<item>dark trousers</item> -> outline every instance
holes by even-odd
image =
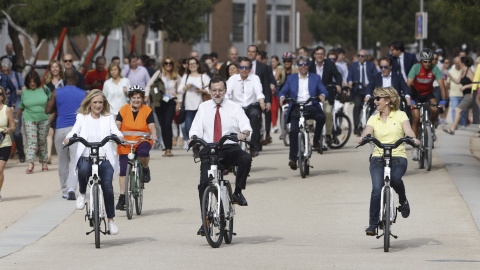
[[[299,124],[299,120],[300,116],[299,111],[299,107],[297,106],[292,109],[290,116],[290,134],[289,132],[290,140],[290,147],[289,160],[298,160],[298,144]],[[320,140],[320,135],[322,134],[322,130],[325,123],[325,117],[324,113],[322,109],[312,105],[308,105],[310,106],[305,106],[305,111],[307,115],[306,115],[305,119],[314,119],[316,123],[314,134],[314,139],[313,137],[314,142]]]
[[[271,125],[272,121],[272,111],[270,110],[271,111],[266,111],[264,112],[265,116],[265,139],[269,136],[270,136]]]
[[[261,109],[259,105],[254,105],[256,106],[248,106],[245,110],[245,112],[250,121],[250,124],[252,128],[251,142],[251,146],[254,150],[259,151],[261,146],[261,138],[260,134],[261,124]]]
[[[372,188],[370,204],[369,226],[375,226],[378,224],[379,218],[381,195],[381,190],[384,185],[384,166],[382,162],[382,157],[372,157],[370,163],[370,170],[372,182]],[[406,158],[400,157],[393,157],[391,164],[391,186],[399,196],[400,204],[406,201],[405,187],[402,178],[406,171],[408,163]]]
[[[107,218],[111,218],[115,217],[114,195],[112,181],[114,170],[112,166],[108,160],[102,162],[99,166],[99,176],[101,180],[101,185],[103,193],[105,208],[107,214]],[[85,194],[86,192],[87,182],[92,172],[92,165],[81,157],[77,163],[78,171],[79,193]]]
[[[165,149],[172,149],[172,139],[173,135],[172,128],[172,124],[175,113],[176,102],[170,99],[168,103],[162,101],[161,106],[159,107],[155,107],[155,112],[159,121],[160,126],[163,140],[164,141]]]
[[[22,116],[17,120],[19,120],[17,124],[16,128],[13,134],[14,140],[16,145],[17,153],[18,151],[19,156],[24,155],[25,155],[24,151],[23,138],[21,131],[22,121]]]
[[[238,166],[238,169],[236,177],[235,185],[237,189],[245,189],[246,185],[246,181],[251,168],[252,158],[249,154],[241,149],[238,144],[227,144],[229,145],[224,145],[218,154],[220,159],[222,159],[221,163],[227,166]],[[208,171],[211,165],[206,149],[205,148],[200,151],[201,162],[200,171],[200,183],[198,187],[200,203],[201,204],[202,197],[205,190],[209,183],[208,176]]]
[[[364,96],[365,95],[356,93],[354,99],[353,117],[354,125],[354,126],[355,131],[358,127],[360,122],[360,114],[363,107],[364,101]]]

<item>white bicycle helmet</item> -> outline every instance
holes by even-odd
[[[432,50],[428,48],[424,48],[420,53],[420,60],[425,60],[429,61],[433,60],[433,52]]]
[[[145,90],[140,86],[138,85],[134,85],[132,86],[128,89],[127,94],[129,96],[134,93],[142,93],[140,94],[145,95]]]

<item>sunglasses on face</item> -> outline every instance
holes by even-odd
[[[361,55],[359,54],[356,56],[363,58],[365,57],[365,55]]]
[[[293,61],[291,60],[285,60],[282,62],[287,63],[291,63]]]
[[[304,63],[298,63],[296,64],[300,67],[309,65],[308,64],[307,62],[302,62]]]
[[[379,66],[381,70],[382,69],[387,69],[390,67],[386,65],[387,66]]]
[[[377,101],[381,101],[379,100],[385,97],[382,96],[377,96],[373,98]]]
[[[245,69],[246,70],[250,70],[250,66],[241,66],[240,64],[239,69],[241,70]]]
[[[328,58],[329,60],[335,62],[337,59],[338,58]]]
[[[64,60],[64,64],[65,63],[71,62],[70,63],[74,61],[70,59],[71,60]]]
[[[424,60],[421,62],[426,63],[432,63],[432,61],[430,60]]]
[[[164,62],[164,65],[173,65],[173,62]]]

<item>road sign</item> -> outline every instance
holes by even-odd
[[[416,14],[415,27],[415,38],[418,39],[427,39],[428,29],[428,13],[426,12],[417,12]]]

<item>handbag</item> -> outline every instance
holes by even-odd
[[[154,107],[160,107],[164,96],[166,91],[166,88],[164,83],[162,79],[161,78],[161,74],[159,74],[157,78],[151,87],[152,90],[153,88],[153,92],[151,89],[150,93],[152,96],[152,103]]]
[[[202,93],[202,101],[204,102],[209,100],[213,98],[211,96],[210,93],[204,94],[206,93]],[[204,88],[203,79],[201,75],[202,89],[203,90]]]
[[[185,113],[186,115],[185,107],[185,103],[186,91],[183,95],[183,98],[181,107],[178,113],[178,116],[177,120],[178,124],[182,124],[185,120]]]

